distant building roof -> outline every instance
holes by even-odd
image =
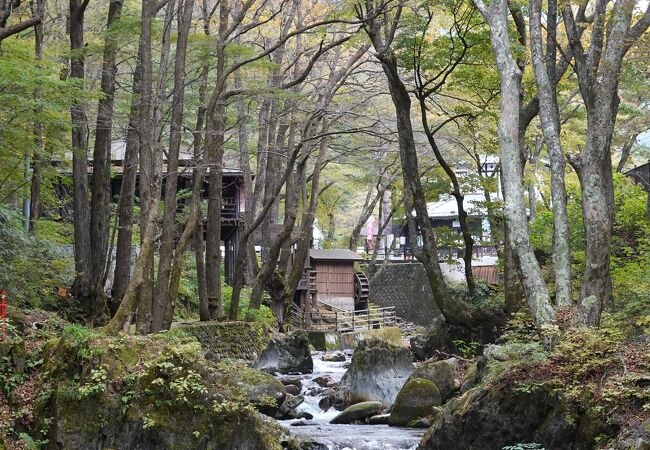
[[[625,172],[625,174],[633,179],[637,183],[641,185],[646,191],[650,193],[650,161],[642,165],[637,166]]]
[[[458,209],[456,199],[450,195],[444,195],[439,201],[427,203],[427,210],[430,218],[458,218]],[[479,206],[481,202],[485,202],[485,197],[481,194],[469,194],[464,196],[464,207],[469,217],[480,217],[488,215],[485,207]]]
[[[348,249],[310,249],[310,258],[321,261],[360,261],[364,260],[363,258],[354,252]]]

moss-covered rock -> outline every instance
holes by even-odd
[[[407,382],[399,392],[389,418],[389,425],[396,426],[405,426],[414,421],[432,414],[433,408],[442,404],[440,393],[435,383],[429,380],[420,378],[414,378]]]
[[[392,405],[400,389],[414,370],[411,354],[407,348],[393,346],[381,340],[360,341],[353,354],[350,367],[341,380],[337,389],[337,403],[339,407],[366,401],[379,401],[386,407]]]
[[[347,424],[366,419],[376,415],[380,413],[383,405],[379,402],[373,401],[369,401],[358,403],[347,408],[332,419],[330,423],[335,424]]]
[[[433,424],[422,440],[418,450],[450,449],[476,449],[497,450],[509,445],[525,442],[536,442],[548,449],[562,449],[585,450],[594,448],[596,436],[612,433],[610,426],[594,417],[577,405],[567,401],[555,390],[543,385],[528,389],[515,389],[493,385],[475,387],[460,397],[451,399],[435,417]]]
[[[448,360],[438,361],[421,365],[417,367],[409,379],[409,381],[417,378],[429,380],[434,383],[439,391],[443,403],[452,396],[454,389],[456,372],[458,364],[456,359],[450,359]]]
[[[521,360],[537,352],[541,352],[543,351],[539,343],[509,343],[504,345],[494,345],[494,344],[485,346],[483,350],[483,355],[487,358],[502,362]]]
[[[252,401],[261,397],[254,393],[258,386],[271,386],[268,376],[249,369],[227,373],[222,367],[205,359],[203,348],[195,339],[174,332],[144,337],[128,337],[112,338],[72,329],[56,342],[49,343],[45,351],[47,356],[43,380],[35,407],[34,439],[47,440],[46,449],[118,448],[129,450],[177,449],[278,450],[294,444],[280,426],[258,413]]]
[[[287,391],[283,383],[271,375],[251,368],[235,361],[224,361],[217,366],[221,373],[225,374],[228,382],[240,388],[244,393],[247,401],[254,405],[261,413],[269,416],[274,417],[287,396]]]

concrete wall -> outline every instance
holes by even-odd
[[[417,262],[406,262],[404,263],[391,263],[378,267],[376,273],[369,274],[370,286],[369,301],[382,307],[395,306],[397,316],[421,326],[427,326],[432,320],[441,314],[434,301],[430,286],[423,265]]]

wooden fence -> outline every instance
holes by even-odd
[[[302,311],[294,305],[291,311],[290,323],[294,328],[309,331],[336,331],[342,333],[352,333],[366,330],[377,329],[389,326],[394,326],[396,323],[395,307],[389,307],[373,308],[356,311],[348,311],[333,307],[329,310],[320,309],[309,311]]]

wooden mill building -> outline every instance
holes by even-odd
[[[318,303],[332,306],[336,308],[350,311],[368,309],[368,281],[363,273],[355,269],[355,263],[363,261],[362,257],[347,249],[310,249],[308,264],[304,271],[303,279],[298,288],[298,295],[302,296],[302,308],[315,308]],[[309,298],[311,305],[304,304],[305,298]]]

